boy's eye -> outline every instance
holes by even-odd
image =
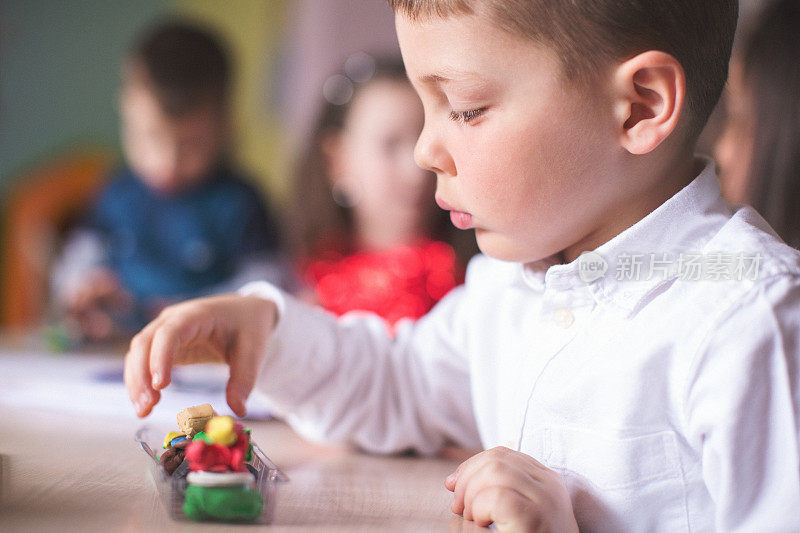
[[[455,111],[450,111],[450,119],[463,124],[467,123],[481,115],[485,110],[487,108],[481,108],[477,109],[459,112]]]

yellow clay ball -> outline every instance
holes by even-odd
[[[206,425],[205,432],[208,437],[215,442],[227,446],[232,446],[236,441],[236,435],[234,431],[234,420],[229,416],[218,416],[211,419]]]

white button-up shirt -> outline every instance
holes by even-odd
[[[392,340],[379,318],[353,313],[340,319],[284,295],[268,284],[251,284],[241,290],[275,300],[281,313],[256,386],[300,434],[320,441],[352,443],[374,452],[392,452],[409,448],[430,454],[446,443],[488,448],[503,444],[530,455],[561,474],[571,494],[575,514],[582,531],[800,531],[800,253],[783,244],[753,208],[728,206],[721,197],[713,163],[709,162],[694,181],[646,217],[605,244],[568,264],[557,264],[553,257],[524,266],[479,256],[470,261],[465,285],[454,290],[420,321],[402,325]]]

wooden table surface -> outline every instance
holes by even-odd
[[[0,531],[195,531],[230,530],[232,526],[172,521],[158,498],[148,467],[148,457],[134,441],[134,433],[143,423],[131,417],[116,417],[0,404]],[[452,495],[443,486],[445,477],[459,464],[457,459],[372,456],[341,448],[322,447],[304,441],[281,421],[247,421],[255,439],[266,453],[291,479],[279,488],[274,521],[270,526],[235,526],[244,529],[262,529],[281,531],[486,531],[450,512]]]

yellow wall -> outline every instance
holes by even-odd
[[[269,109],[270,96],[267,92],[271,85],[269,78],[277,57],[277,50],[282,38],[288,0],[176,0],[177,9],[181,13],[204,22],[217,29],[229,44],[236,59],[237,75],[237,84],[234,95],[235,109],[236,147],[235,154],[239,163],[263,184],[273,203],[279,208],[283,207],[288,199],[291,157],[287,152],[287,144],[283,140],[277,115],[273,109]]]

